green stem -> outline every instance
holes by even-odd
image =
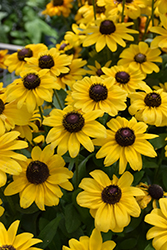
[[[93,0],[93,6],[94,16],[95,21],[96,19],[96,7],[95,0]]]
[[[60,108],[61,108],[62,111],[63,109],[63,107],[61,103],[58,95],[56,90],[54,88],[54,93]]]
[[[125,4],[126,0],[123,0],[122,7],[122,17],[121,22],[125,21],[124,20],[124,16]]]
[[[152,0],[152,11],[151,16],[152,22],[152,26],[154,26],[154,0]]]
[[[42,110],[41,106],[38,106],[40,115],[41,117],[42,123],[44,119]]]
[[[75,186],[76,190],[78,186],[79,176],[78,162],[78,159],[79,155],[77,155],[75,159],[75,170],[76,170],[75,175],[76,179]]]
[[[149,24],[150,24],[151,18],[147,17],[147,21],[146,22],[144,34],[142,40],[144,41],[146,36]]]

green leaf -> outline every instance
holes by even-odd
[[[142,170],[138,172],[136,172],[133,174],[134,178],[133,184],[135,187],[138,183],[139,185],[139,183],[141,180],[145,172]]]
[[[43,242],[39,244],[38,243],[38,247],[45,249],[47,247],[54,237],[57,231],[58,225],[59,227],[59,223],[62,218],[62,214],[58,214],[55,219],[54,219],[49,223],[47,225],[40,233],[38,237],[38,238],[43,240]]]
[[[163,133],[158,135],[160,136],[156,138],[150,140],[151,144],[154,146],[155,150],[159,149],[165,146],[166,144],[165,138],[167,137],[167,133]]]
[[[131,249],[136,246],[137,242],[138,241],[134,238],[131,238],[127,239],[123,241],[119,244],[119,246],[121,250],[126,249]]]
[[[151,243],[147,245],[144,250],[155,250],[155,249],[152,245]]]
[[[65,91],[62,89],[58,90],[54,90],[56,91],[56,96],[54,93],[53,100],[53,104],[57,109],[61,109],[62,107],[64,108],[65,106],[64,101],[65,103],[65,99],[67,95],[66,91]]]
[[[65,208],[65,225],[68,233],[71,233],[75,231],[80,227],[81,223],[80,218],[79,220],[79,215],[77,211],[73,205],[74,204],[68,204]]]

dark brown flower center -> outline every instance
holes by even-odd
[[[0,247],[0,250],[17,250],[11,245],[4,245]]]
[[[17,55],[17,56],[20,61],[25,61],[23,60],[27,57],[28,58],[33,56],[32,50],[28,48],[24,48],[20,50],[18,50]]]
[[[104,202],[108,204],[114,204],[120,201],[122,194],[121,189],[116,185],[110,185],[103,189],[101,196],[103,201]]]
[[[144,99],[145,104],[150,107],[159,107],[161,104],[161,96],[157,93],[153,92],[148,94],[147,94]]]
[[[104,75],[104,73],[101,68],[96,71],[96,75],[99,76]]]
[[[2,114],[5,108],[5,105],[3,101],[2,100],[1,98],[0,100],[0,114]]]
[[[115,32],[116,28],[116,27],[113,21],[109,20],[105,20],[101,22],[99,30],[101,34],[109,35]]]
[[[124,84],[128,83],[130,79],[130,75],[126,72],[122,71],[118,72],[117,72],[115,76],[116,81],[119,83]]]
[[[69,44],[63,43],[62,43],[59,49],[60,50],[64,50],[64,48]]]
[[[40,161],[36,160],[38,161],[32,161],[28,166],[26,172],[26,176],[29,182],[35,184],[41,184],[46,181],[49,176],[49,171],[48,166],[44,163]]]
[[[149,186],[148,191],[151,197],[154,199],[158,200],[163,197],[163,188],[160,186],[156,184],[153,184]]]
[[[121,146],[123,146],[123,147],[132,145],[135,141],[135,135],[132,129],[131,129],[127,127],[123,128],[121,128],[116,132],[115,137],[116,142]]]
[[[144,54],[140,53],[136,54],[138,55],[135,55],[134,59],[136,62],[141,64],[146,61],[146,56]]]
[[[96,6],[96,13],[98,14],[105,13],[106,8],[104,7],[106,6],[98,6],[96,2],[95,8]]]
[[[53,6],[59,6],[63,5],[64,1],[62,0],[53,0]]]
[[[100,102],[98,101],[104,100],[106,99],[108,95],[108,91],[105,85],[101,84],[94,84],[90,87],[89,92],[89,97],[95,101],[96,102]]]
[[[34,89],[40,85],[40,78],[35,73],[31,73],[27,75],[23,78],[23,85],[26,87],[24,88],[30,89],[28,90]]]
[[[132,3],[134,1],[132,0],[127,0],[124,2],[128,3]],[[122,0],[117,0],[118,3],[122,3],[124,1]]]
[[[63,125],[66,130],[71,133],[80,131],[84,125],[85,121],[83,117],[80,113],[73,111],[69,113],[64,116],[63,121]]]
[[[53,67],[54,65],[54,61],[51,55],[43,55],[45,56],[41,56],[39,59],[39,67],[42,69],[49,69]]]

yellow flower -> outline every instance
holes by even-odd
[[[6,133],[1,136],[0,137],[0,187],[4,185],[5,185],[7,178],[6,173],[10,174],[14,174],[18,175],[22,170],[22,168],[20,164],[16,161],[19,160],[26,161],[27,157],[19,153],[14,152],[13,150],[17,150],[22,149],[28,147],[28,143],[17,139],[20,134],[19,132],[12,131]]]
[[[6,69],[7,68],[5,64],[4,63],[4,62],[7,58],[9,55],[7,54],[8,52],[8,50],[0,50],[0,69]]]
[[[167,49],[167,22],[163,22],[163,25],[164,27],[159,26],[158,28],[158,26],[152,27],[150,29],[151,32],[159,34],[159,36],[157,36],[152,40],[151,44],[151,48],[155,48],[159,47],[163,49]]]
[[[71,11],[71,9],[73,6],[71,3],[74,1],[72,0],[54,0],[50,1],[46,6],[46,9],[41,13],[47,15],[48,15],[52,17],[53,16],[60,16],[62,14],[64,17],[68,17]]]
[[[3,206],[0,206],[0,216],[2,216],[5,210]],[[4,204],[3,203],[1,199],[0,200],[0,205]]]
[[[54,150],[51,149],[49,144],[42,150],[37,146],[32,149],[31,156],[33,158],[27,160],[26,162],[21,162],[23,170],[18,176],[14,175],[13,178],[14,181],[9,184],[3,193],[7,196],[13,195],[19,193],[20,197],[20,206],[24,208],[28,208],[34,201],[40,210],[45,210],[45,206],[53,206],[58,205],[59,201],[63,194],[60,188],[61,187],[70,191],[74,188],[68,179],[73,177],[73,173],[64,167],[65,163],[62,157],[56,154],[54,156]]]
[[[95,156],[99,159],[105,157],[104,162],[105,166],[110,166],[119,159],[119,174],[121,174],[125,171],[128,161],[130,166],[134,171],[138,171],[142,169],[142,159],[141,154],[147,156],[152,157],[156,157],[157,155],[153,147],[146,139],[152,139],[159,136],[152,134],[144,133],[148,126],[143,122],[138,122],[133,116],[131,120],[118,116],[118,117],[112,119],[106,124],[109,128],[107,131],[107,138],[102,140],[97,139],[93,140],[95,145],[102,146]]]
[[[64,246],[63,245],[62,250],[77,250],[75,249],[94,250],[96,249],[101,250],[112,250],[114,249],[116,245],[114,241],[110,240],[103,242],[103,240],[100,231],[95,228],[92,232],[90,237],[86,236],[81,236],[79,239],[79,241],[75,239],[70,239],[69,242],[69,247]]]
[[[158,48],[155,49],[149,48],[147,43],[143,42],[139,42],[139,45],[131,44],[129,48],[125,49],[120,55],[120,58],[123,58],[118,61],[118,65],[128,66],[128,65],[134,69],[139,70],[141,70],[141,72],[147,74],[151,74],[154,70],[156,73],[160,70],[158,66],[154,63],[152,62],[162,62],[162,58],[158,56],[162,53],[161,52]]]
[[[143,195],[143,191],[138,188],[130,186],[134,180],[133,176],[130,172],[126,172],[118,179],[114,174],[112,180],[110,180],[106,173],[100,170],[94,170],[89,174],[94,178],[84,178],[79,185],[80,188],[84,189],[84,191],[80,192],[77,197],[77,202],[80,206],[89,208],[92,216],[95,220],[95,227],[99,230],[103,232],[108,232],[110,229],[114,232],[122,232],[124,228],[130,223],[131,216],[135,217],[139,217],[141,211],[139,206],[134,196]]]
[[[127,46],[124,40],[125,39],[129,41],[133,41],[134,40],[133,36],[132,36],[127,33],[131,33],[134,34],[139,32],[132,29],[130,29],[126,28],[134,23],[129,22],[127,23],[118,23],[114,22],[111,18],[104,18],[106,19],[102,18],[95,21],[95,25],[89,25],[84,31],[83,29],[83,33],[86,33],[87,35],[83,41],[83,47],[87,47],[92,45],[95,44],[95,48],[97,52],[101,51],[106,45],[114,53],[117,49],[117,44],[118,44],[123,47]]]
[[[167,93],[162,90],[164,89],[153,90],[149,87],[147,87],[147,90],[140,92],[132,93],[129,95],[131,103],[131,104],[128,109],[128,110],[131,115],[135,115],[136,119],[143,121],[148,124],[150,125],[161,126],[167,125]]]
[[[95,59],[95,66],[91,65],[87,65],[87,66],[90,70],[87,71],[88,74],[91,75],[101,76],[104,75],[103,70],[102,72],[102,67],[99,62],[98,63]],[[106,63],[105,63],[104,67],[109,67],[112,61],[110,60]]]
[[[71,63],[72,57],[64,54],[60,54],[60,53],[56,48],[52,48],[49,50],[44,50],[40,53],[39,53],[37,57],[27,58],[26,59],[27,63],[28,62],[26,66],[27,69],[32,70],[40,71],[43,69],[47,69],[49,74],[55,78],[55,82],[56,80],[56,76],[60,75],[62,73],[68,73],[69,71],[68,65]]]
[[[43,123],[45,125],[53,127],[49,132],[46,138],[46,142],[51,144],[51,148],[54,148],[58,146],[57,150],[58,154],[62,155],[69,151],[70,157],[74,158],[78,155],[80,148],[80,143],[90,152],[94,152],[94,146],[92,141],[90,137],[97,138],[102,138],[106,137],[106,130],[104,126],[94,119],[96,119],[103,115],[103,111],[99,110],[90,111],[84,114],[80,111],[75,109],[74,110],[72,106],[68,106],[62,110],[57,109],[53,109],[50,114],[50,117],[45,117]]]
[[[70,45],[72,45],[74,47],[79,47],[81,45],[82,41],[85,37],[85,34],[82,34],[81,30],[85,28],[85,25],[81,23],[79,26],[77,24],[73,23],[72,26],[72,31],[67,31],[64,37],[66,41],[68,41]]]
[[[159,0],[155,2],[155,7],[157,7],[159,12],[162,14],[166,14],[167,12],[167,4],[166,0]]]
[[[153,238],[152,244],[155,249],[156,250],[163,250],[167,249],[167,212],[166,214],[167,208],[167,200],[166,198],[162,198],[159,200],[160,208],[154,208],[151,212],[151,213],[146,215],[144,220],[148,223],[154,226],[150,229],[148,231],[146,235],[147,240],[149,240]]]
[[[12,84],[8,86],[7,95],[7,101],[11,101],[16,100],[17,102],[17,108],[20,109],[25,103],[29,112],[31,113],[35,110],[37,106],[40,106],[45,102],[43,101],[52,102],[53,89],[55,89],[59,88],[59,86],[55,81],[54,77],[50,76],[48,69],[44,69],[39,71],[33,70],[28,71],[24,71],[20,74],[21,78],[15,79]]]
[[[90,77],[85,77],[81,80],[74,83],[71,95],[74,100],[73,106],[79,109],[80,109],[85,113],[94,110],[102,110],[102,111],[107,113],[111,116],[115,116],[118,112],[126,109],[126,103],[125,105],[127,94],[127,92],[123,90],[118,86],[114,85],[114,79],[109,77],[107,79],[103,79],[100,77],[96,76],[92,76]]]
[[[25,66],[27,63],[25,59],[28,58],[35,57],[37,56],[39,52],[47,50],[47,46],[43,44],[39,43],[40,44],[30,44],[25,46],[25,47],[10,55],[6,58],[5,62],[4,62],[7,67],[8,71],[11,72],[15,71],[15,74],[18,75],[19,75],[21,71],[23,71]]]
[[[167,82],[163,83],[165,84],[159,83],[159,86],[154,86],[152,87],[156,90],[161,89],[163,89],[164,92],[167,92]]]
[[[167,193],[162,190],[164,189],[160,186],[156,184],[148,185],[144,183],[138,183],[140,184],[136,186],[140,188],[140,189],[144,191],[145,195],[144,196],[140,196],[136,197],[136,199],[139,204],[139,205],[141,208],[142,209],[146,208],[148,204],[149,204],[151,200],[153,200],[152,204],[154,209],[155,208],[157,207],[157,201],[161,198],[167,195]]]
[[[126,90],[129,94],[137,89],[145,89],[146,85],[146,83],[142,80],[146,77],[145,76],[141,71],[137,69],[137,70],[130,67],[126,67],[122,65],[118,65],[120,66],[114,66],[110,68],[103,67],[102,70],[105,74],[105,76],[109,77],[113,77],[115,80],[115,84],[119,86],[124,90]]]
[[[17,220],[13,222],[7,230],[6,229],[2,223],[1,221],[0,224],[0,249],[12,250],[16,249],[23,250],[32,250],[30,249],[43,250],[35,247],[32,245],[42,242],[42,240],[35,238],[33,238],[33,234],[31,233],[25,232],[17,235],[16,236],[20,221],[18,220]]]

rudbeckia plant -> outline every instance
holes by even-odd
[[[33,26],[30,19],[26,24],[27,36],[33,35],[39,38],[37,43],[27,43],[12,52],[6,48],[0,50],[0,250],[125,250],[167,250],[167,244],[167,7],[167,0],[52,0],[47,2],[27,0],[27,9],[36,8],[38,26]],[[45,25],[41,26],[45,22],[53,32],[52,36],[48,38]],[[27,11],[23,21],[28,17],[32,18],[32,12]],[[42,29],[44,33],[40,40],[39,31],[36,27]],[[2,12],[2,25],[7,23]],[[11,38],[16,33],[12,29]],[[4,9],[4,2],[0,8]],[[38,11],[39,5],[42,11]],[[38,22],[40,17],[42,22]]]

